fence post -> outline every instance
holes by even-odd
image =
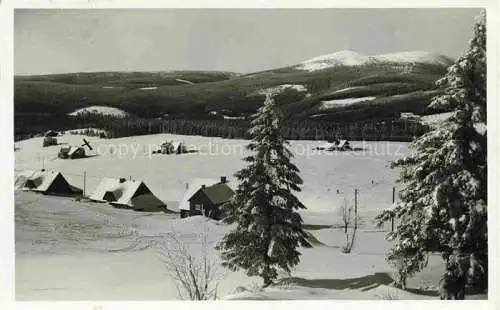
[[[395,199],[395,189],[396,191],[395,187],[393,187],[392,192],[392,201],[394,207]],[[395,231],[394,230],[394,215],[392,215],[391,220],[391,232]]]

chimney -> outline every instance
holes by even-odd
[[[206,187],[206,185],[204,183],[201,187],[201,189],[205,189]]]
[[[124,183],[126,180],[126,178],[120,178],[119,181],[120,183]]]
[[[226,176],[221,176],[220,181],[220,183],[227,183],[227,179]]]

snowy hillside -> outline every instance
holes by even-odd
[[[315,71],[337,66],[357,66],[369,64],[384,63],[389,63],[408,64],[421,63],[437,65],[443,65],[447,66],[451,64],[451,60],[444,56],[438,54],[418,51],[393,53],[371,56],[367,56],[351,51],[342,51],[324,55],[309,59],[297,66],[298,69],[309,71]]]
[[[410,52],[403,52],[384,54],[368,57],[377,62],[389,62],[412,63],[423,63],[448,66],[452,63],[452,60],[445,56],[439,54],[420,51],[414,51]]]
[[[283,92],[287,90],[293,90],[297,92],[306,92],[307,88],[303,85],[291,84],[283,84],[274,87],[263,89],[260,90],[253,93],[254,94],[260,95],[264,95],[268,93],[278,94]]]
[[[73,112],[69,113],[69,115],[74,116],[85,113],[97,114],[108,115],[118,117],[125,117],[129,115],[130,114],[121,109],[112,107],[104,106],[91,106],[80,109],[79,109]]]
[[[328,109],[333,107],[346,106],[356,103],[368,101],[372,101],[376,99],[376,97],[370,96],[369,97],[353,98],[349,98],[332,100],[322,101],[320,106],[319,109],[321,110]]]

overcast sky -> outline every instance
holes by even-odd
[[[206,70],[223,70],[245,73],[295,64],[310,58],[343,50],[350,50],[369,55],[415,50],[433,52],[456,58],[467,48],[478,9],[244,9],[199,9],[109,10],[15,10],[15,75],[94,71]]]

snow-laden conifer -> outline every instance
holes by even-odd
[[[473,36],[468,49],[448,70],[445,76],[436,83],[444,87],[444,93],[434,98],[430,107],[453,110],[453,114],[449,119],[437,125],[429,132],[412,142],[412,154],[393,163],[393,167],[401,167],[400,181],[403,187],[399,195],[400,201],[392,208],[377,216],[380,223],[390,220],[393,215],[398,219],[400,224],[389,236],[395,243],[388,255],[388,259],[394,266],[399,276],[395,281],[404,286],[406,278],[421,270],[426,264],[429,253],[436,252],[441,254],[446,264],[446,270],[442,279],[441,297],[445,299],[464,299],[466,286],[478,289],[487,289],[488,250],[487,245],[487,149],[486,126],[486,33],[485,16],[484,11],[475,25]]]
[[[247,147],[253,154],[243,159],[249,164],[236,173],[239,185],[232,200],[224,207],[227,223],[235,223],[236,227],[231,231],[227,233],[218,245],[223,259],[223,265],[235,270],[240,268],[244,269],[249,276],[261,276],[266,287],[278,278],[278,269],[289,273],[292,267],[299,263],[299,246],[310,247],[306,234],[302,228],[302,218],[296,211],[306,208],[293,193],[299,192],[302,181],[299,175],[299,170],[291,161],[293,155],[288,147],[289,143],[282,137],[280,126],[281,116],[280,110],[277,104],[273,99],[272,94],[268,94],[264,103],[253,116],[249,133],[252,139]]]

